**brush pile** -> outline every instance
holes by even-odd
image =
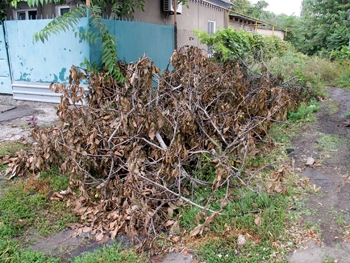
[[[63,94],[57,113],[63,125],[42,129],[37,128],[33,131],[34,147],[28,152],[20,151],[16,157],[8,159],[10,176],[22,176],[29,171],[34,174],[53,166],[58,168],[61,174],[71,174],[70,187],[65,191],[54,195],[57,199],[66,198],[69,205],[82,220],[81,231],[92,231],[99,242],[125,233],[131,237],[145,237],[149,240],[163,232],[170,233],[180,231],[177,215],[180,207],[187,204],[194,205],[211,214],[220,214],[202,203],[217,202],[224,208],[230,198],[230,188],[244,183],[244,176],[240,173],[248,155],[257,153],[256,146],[267,132],[272,122],[286,120],[287,113],[296,107],[310,95],[307,88],[295,83],[283,83],[283,79],[274,77],[265,70],[262,74],[254,74],[232,62],[218,64],[205,57],[199,48],[189,47],[174,53],[171,59],[173,69],[162,74],[147,57],[140,58],[136,63],[120,65],[126,83],[120,84],[103,72],[96,74],[71,68],[69,85],[53,84],[52,89]],[[200,204],[194,201],[193,194],[204,187],[211,187],[213,192],[224,189],[222,196],[215,195]],[[86,92],[80,84],[81,79],[88,79],[89,88]],[[202,168],[203,159],[209,160],[209,168]],[[209,169],[215,173],[212,177],[203,175]]]

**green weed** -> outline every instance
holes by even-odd
[[[332,263],[336,262],[332,256],[328,256],[326,255],[322,257],[322,263]]]
[[[300,106],[296,112],[292,112],[288,115],[288,119],[294,121],[299,121],[301,120],[311,122],[311,121],[315,121],[317,119],[311,114],[318,111],[319,109],[319,103],[316,101],[312,100],[307,104],[303,102]]]

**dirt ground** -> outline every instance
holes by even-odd
[[[314,228],[321,236],[321,244],[315,244],[315,241],[311,241],[305,240],[305,245],[302,249],[294,251],[288,258],[292,263],[341,262],[350,262],[350,232],[350,208],[349,204],[350,198],[350,176],[349,178],[350,156],[350,91],[338,88],[329,88],[329,98],[321,102],[320,109],[317,114],[317,122],[306,126],[301,134],[294,138],[293,143],[294,151],[291,157],[294,158],[296,167],[300,169],[302,176],[310,179],[310,183],[315,185],[319,188],[318,193],[308,196],[302,201],[302,205],[300,209],[303,215],[303,225]],[[305,166],[305,160],[311,156],[316,162],[310,166]]]
[[[287,256],[291,263],[350,262],[350,179],[349,175],[350,157],[350,90],[335,88],[329,88],[329,97],[321,102],[320,109],[316,115],[317,121],[304,127],[302,132],[293,139],[293,151],[290,156],[295,162],[295,167],[303,177],[309,178],[311,184],[315,184],[319,189],[317,194],[311,194],[302,200],[298,200],[299,204],[297,211],[301,213],[303,219],[301,223],[304,227],[310,227],[316,230],[321,238],[321,242],[316,242],[312,240],[305,240],[303,248],[299,249]],[[64,246],[75,247],[70,255],[76,255],[85,250],[92,250],[98,245],[87,242],[89,238],[85,237],[79,240],[68,239],[70,234],[66,231],[44,240],[35,240],[33,247],[41,251],[45,251],[54,247],[61,251]],[[0,122],[0,127],[2,134],[0,141],[18,136],[25,136],[29,131],[27,122],[28,116],[24,116],[15,119]],[[35,108],[39,123],[51,123],[57,121],[54,105],[23,103],[16,104],[16,106],[27,106]],[[193,258],[186,258],[181,253],[170,256],[162,262],[191,262]],[[310,166],[305,165],[306,161],[311,156],[316,162]]]

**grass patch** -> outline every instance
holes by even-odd
[[[106,245],[99,249],[92,252],[83,253],[81,256],[75,258],[71,263],[91,263],[102,262],[100,263],[115,262],[131,263],[140,262],[146,262],[145,258],[141,257],[132,250],[127,250],[123,249],[122,245],[116,243],[111,245]]]
[[[42,172],[38,179],[31,178],[26,180],[17,180],[9,182],[0,199],[0,209],[1,213],[0,222],[0,237],[5,238],[11,238],[20,235],[30,227],[35,226],[38,230],[39,234],[46,235],[57,232],[65,228],[78,220],[67,208],[64,201],[56,202],[51,202],[48,198],[49,194],[55,191],[59,191],[67,188],[68,184],[68,177],[62,176],[47,172]]]
[[[339,135],[335,134],[326,134],[320,133],[320,137],[317,141],[317,150],[322,151],[327,151],[325,152],[332,151],[337,151],[341,142],[340,137]]]
[[[325,105],[326,106],[324,106],[329,115],[332,115],[338,112],[339,110],[339,103],[337,101],[333,100],[328,100]]]
[[[7,141],[5,142],[1,142],[0,145],[0,157],[2,157],[8,154],[14,154],[21,149],[26,150],[30,148],[28,146],[18,142]]]
[[[25,263],[29,262],[42,263],[58,263],[61,261],[58,259],[47,256],[43,253],[35,251],[28,249],[22,249],[20,243],[17,242],[0,239],[0,262],[9,263]]]
[[[276,254],[276,249],[268,242],[263,242],[257,243],[252,240],[248,241],[246,245],[242,246],[243,247],[237,245],[237,238],[234,236],[230,237],[225,237],[227,238],[217,237],[212,240],[208,240],[203,243],[196,255],[200,260],[206,262],[221,263],[234,262],[238,263],[255,262],[289,262]]]

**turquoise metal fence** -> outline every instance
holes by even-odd
[[[38,82],[64,82],[68,80],[69,70],[72,65],[78,65],[83,62],[85,57],[89,57],[89,43],[85,41],[81,41],[75,37],[75,33],[71,31],[64,32],[57,35],[53,34],[49,38],[45,43],[39,42],[35,42],[33,38],[33,34],[43,29],[52,19],[45,19],[43,20],[23,20],[5,21],[5,29],[7,33],[8,48],[13,81]],[[79,23],[75,31],[88,27],[88,18],[83,18]]]
[[[102,23],[106,23],[110,34],[116,36],[117,42],[117,52],[119,59],[124,60],[128,62],[135,61],[145,54],[146,56],[151,58],[155,65],[162,70],[165,69],[174,50],[174,27],[165,25],[128,21],[112,20],[104,19]],[[101,47],[100,42],[91,45],[91,61],[100,64],[101,52]]]
[[[9,62],[11,71],[12,81],[12,91],[15,99],[52,102],[59,102],[59,94],[54,93],[49,90],[49,86],[51,82],[68,83],[69,70],[72,65],[78,65],[86,59],[91,63],[95,62],[100,63],[100,58],[102,50],[100,43],[92,44],[76,37],[75,33],[87,28],[91,30],[88,18],[83,18],[75,29],[56,35],[52,35],[45,43],[33,41],[33,35],[47,25],[52,19],[34,20],[5,21],[5,29],[8,45]],[[107,20],[102,21],[107,24],[110,33],[116,36],[118,45],[117,52],[119,58],[128,62],[135,61],[145,54],[152,59],[155,65],[161,69],[165,69],[173,52],[174,48],[173,27],[169,26],[129,21]],[[0,51],[0,61],[1,59],[1,49]],[[1,89],[0,93],[4,93]]]

